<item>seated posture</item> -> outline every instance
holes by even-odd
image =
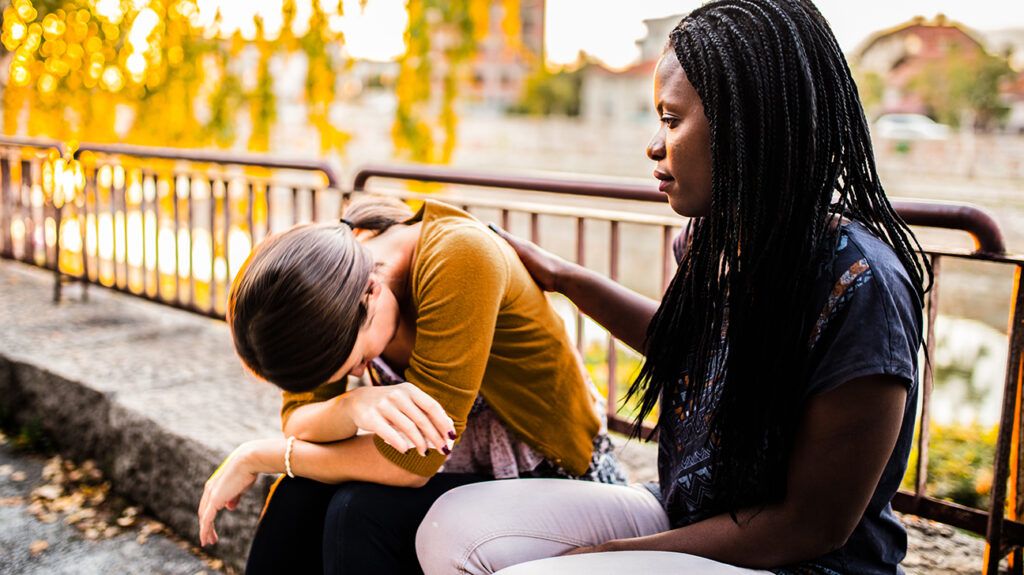
[[[354,202],[339,224],[305,224],[268,238],[255,249],[232,286],[228,317],[237,353],[254,374],[283,388],[283,438],[252,441],[241,445],[207,482],[200,509],[202,543],[215,543],[214,517],[221,508],[232,509],[259,473],[286,473],[271,494],[250,553],[247,572],[409,573],[419,571],[414,546],[416,528],[432,502],[449,488],[485,479],[526,477],[573,478],[625,483],[602,423],[603,412],[562,322],[511,248],[467,213],[439,202],[427,201],[415,216],[401,201],[378,198]],[[345,390],[347,378],[368,372],[376,385]]]
[[[674,211],[691,219],[691,233],[678,269],[660,304],[506,235],[542,288],[561,292],[620,339],[645,353],[645,364],[629,395],[641,402],[637,425],[658,406],[659,484],[649,491],[636,487],[528,480],[462,486],[439,498],[421,524],[416,541],[422,567],[428,575],[500,572],[504,574],[700,574],[745,572],[895,574],[906,551],[906,534],[889,505],[905,471],[913,434],[923,295],[932,272],[909,228],[894,211],[878,180],[869,134],[853,79],[827,22],[809,0],[719,0],[695,9],[676,26],[654,75],[654,101],[661,123],[646,152],[657,164],[654,174]]]

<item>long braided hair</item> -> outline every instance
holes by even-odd
[[[660,399],[672,397],[685,387],[692,409],[709,400],[711,386],[720,386],[720,400],[712,420],[712,438],[718,445],[714,462],[719,504],[733,513],[741,507],[763,504],[784,497],[787,461],[799,413],[800,390],[807,375],[812,312],[808,303],[825,254],[835,245],[838,219],[856,219],[893,248],[922,296],[931,280],[930,264],[915,255],[921,250],[916,238],[891,206],[878,179],[868,127],[850,70],[828,23],[809,0],[720,0],[705,5],[686,16],[671,33],[670,45],[703,104],[711,134],[712,196],[709,214],[694,221],[689,247],[648,330],[645,363],[628,396],[642,398],[635,432]]]

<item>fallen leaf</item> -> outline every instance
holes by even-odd
[[[100,531],[94,528],[89,528],[84,531],[84,538],[91,540],[97,540],[100,536]]]
[[[49,500],[54,500],[60,497],[63,493],[63,489],[59,485],[47,484],[36,488],[32,492],[32,496]]]
[[[105,529],[102,534],[104,538],[108,539],[117,536],[121,531],[118,527],[114,526],[110,526]]]
[[[21,482],[27,480],[27,474],[22,471],[16,471],[10,474],[10,479],[15,482]]]
[[[25,502],[24,498],[16,496],[12,497],[0,498],[0,507],[11,507],[16,506],[23,505]]]
[[[86,509],[81,509],[72,513],[65,518],[65,523],[69,525],[73,525],[84,520],[90,519],[96,516],[96,511],[91,508],[84,508]]]
[[[128,527],[132,526],[135,522],[135,518],[130,516],[124,516],[126,517],[121,517],[116,520],[117,524],[122,527]]]
[[[51,513],[43,513],[36,518],[43,523],[50,524],[56,522],[58,518],[57,514]]]
[[[56,479],[63,480],[62,462],[59,456],[55,456],[50,459],[47,462],[44,466],[41,473],[42,478],[47,481],[52,481]]]
[[[0,465],[0,478],[8,477],[13,471],[13,467],[8,464]]]
[[[32,542],[29,546],[29,551],[32,557],[37,556],[49,548],[50,544],[44,540],[37,540]]]

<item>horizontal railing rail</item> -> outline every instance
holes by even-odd
[[[666,208],[663,195],[649,183],[639,181],[462,170],[424,166],[373,165],[359,171],[347,189],[329,164],[318,161],[287,161],[267,156],[115,145],[83,144],[73,149],[53,140],[0,137],[0,255],[54,270],[57,277],[101,285],[213,317],[222,317],[230,281],[251,249],[268,234],[301,222],[334,219],[348,196],[371,192],[388,194],[409,200],[438,197],[657,299],[675,272],[673,241],[687,221]],[[984,572],[994,573],[1000,559],[1012,552],[1016,570],[1021,566],[1020,547],[1024,542],[1024,474],[1018,473],[1021,460],[1021,379],[1024,372],[1024,292],[1021,288],[1024,257],[1009,253],[998,225],[986,211],[968,204],[896,199],[894,208],[910,225],[964,231],[973,239],[974,249],[929,248],[936,279],[925,303],[927,319],[913,490],[897,493],[894,508],[984,535],[989,545]],[[1013,292],[1009,307],[1008,351],[989,510],[969,508],[931,497],[928,492],[928,462],[939,294],[946,260],[987,262],[1014,269]],[[639,358],[564,300],[555,300],[594,378],[608,398],[609,427],[620,432],[631,429],[630,406],[621,405],[623,386],[633,374]],[[60,185],[74,188],[65,205],[58,205]]]

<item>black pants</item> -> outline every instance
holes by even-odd
[[[435,476],[422,488],[402,488],[359,482],[329,485],[302,478],[284,478],[276,487],[256,531],[248,559],[246,573],[252,575],[287,573],[347,575],[374,574],[422,574],[415,552],[415,537],[418,526],[434,501],[446,492],[458,486],[485,480],[485,476],[441,473]]]

